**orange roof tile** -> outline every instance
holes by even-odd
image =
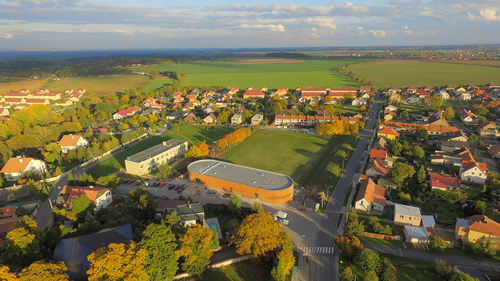
[[[372,149],[370,152],[370,158],[379,158],[386,159],[387,157],[387,151],[380,150],[376,149]]]
[[[31,161],[35,159],[32,158],[10,158],[4,166],[0,172],[3,173],[20,173],[24,172]]]
[[[69,187],[63,190],[69,190],[67,189],[71,188],[71,190],[67,203],[68,207],[69,206],[74,195],[75,196],[80,196],[85,193],[94,205],[95,200],[98,198],[98,194],[103,191],[110,190],[112,190],[110,188],[98,187],[93,187],[87,186],[85,187]]]
[[[83,137],[79,135],[75,135],[69,134],[71,135],[65,135],[63,136],[58,144],[58,146],[62,147],[63,146],[71,146],[69,147],[76,146],[80,138],[84,138]]]
[[[375,201],[375,202],[384,206],[385,206],[385,188],[381,186],[377,185],[369,178],[368,179],[368,180],[363,181],[360,186],[356,200],[356,202],[364,198],[370,205]]]

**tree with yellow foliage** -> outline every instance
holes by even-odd
[[[344,127],[342,121],[338,120],[334,120],[332,124],[333,128],[332,129],[333,135],[339,135],[344,133]]]
[[[196,158],[201,157],[201,152],[198,146],[194,145],[191,145],[191,146],[187,153],[185,153],[184,157],[187,158]]]
[[[199,148],[200,152],[200,157],[206,156],[209,155],[210,151],[209,147],[208,146],[205,141],[200,143],[196,146]]]
[[[287,237],[280,226],[276,223],[271,215],[265,212],[254,214],[247,216],[236,230],[233,238],[236,245],[237,252],[241,255],[246,254],[252,254],[253,257],[258,257],[265,256],[287,242]]]
[[[278,254],[276,258],[277,259],[277,263],[276,265],[271,272],[271,274],[274,280],[279,281],[283,281],[287,280],[287,276],[290,275],[290,272],[294,266],[295,260],[295,258],[293,254],[290,250],[284,249],[283,248]]]
[[[183,258],[182,269],[191,275],[199,275],[203,273],[206,268],[210,263],[210,258],[213,254],[211,244],[214,233],[210,230],[199,225],[195,225],[189,227],[184,235],[180,238],[180,249],[175,253],[179,258]]]
[[[69,280],[69,276],[66,272],[68,269],[64,262],[52,263],[45,262],[41,261],[38,261],[23,269],[19,274],[19,281],[37,281],[42,280],[61,281],[65,281]]]
[[[18,276],[14,273],[11,273],[9,267],[4,265],[0,265],[0,280],[11,281],[19,281],[19,280]]]
[[[145,262],[148,256],[146,250],[140,248],[135,242],[132,241],[128,244],[120,244],[112,243],[107,247],[103,247],[92,253],[88,258],[91,264],[89,269],[87,272],[89,281],[116,280],[150,280],[149,276],[145,270]]]

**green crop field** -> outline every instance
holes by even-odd
[[[484,85],[492,82],[496,83],[500,83],[500,67],[479,65],[453,63],[433,62],[429,62],[417,60],[383,60],[352,65],[346,70],[353,71],[355,77],[365,78],[370,81],[373,81],[377,87],[387,88],[392,86],[405,87],[412,85],[418,87],[422,87],[427,85],[438,86],[445,86],[449,84],[464,84],[473,83],[479,85]]]
[[[124,76],[106,77],[99,77],[71,78],[63,80],[55,81],[47,88],[50,90],[54,90],[62,92],[66,89],[70,88],[72,89],[83,88],[90,92],[107,92],[105,93],[123,92],[133,87],[139,87],[143,83],[149,82],[148,76],[138,75],[122,75]]]
[[[332,148],[337,147],[345,140],[344,137],[331,137],[316,135],[296,133],[286,131],[268,130],[263,129],[251,135],[252,136],[228,151],[224,158],[224,160],[243,165],[284,174],[291,176],[298,185],[303,184],[311,173],[309,183],[322,186],[333,180],[333,174],[339,171],[331,171],[330,165],[334,165],[331,158],[325,160]]]
[[[341,87],[346,86],[359,87],[359,84],[335,71],[338,66],[358,61],[354,59],[339,59],[335,60],[308,60],[303,63],[278,64],[239,64],[235,61],[227,62],[214,62],[179,64],[169,64],[149,66],[144,69],[146,71],[163,71],[167,70],[186,73],[187,77],[182,82],[182,86],[220,85],[231,86],[237,86],[244,89],[249,87],[260,88],[265,86],[269,88],[276,88],[284,86],[293,89],[297,87],[304,87],[308,86],[319,87]]]
[[[165,86],[170,85],[174,82],[173,81],[172,79],[159,79],[161,80],[156,80],[151,82],[147,85],[145,86],[141,92],[142,93],[149,93],[156,90],[160,89]]]

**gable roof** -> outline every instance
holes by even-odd
[[[98,232],[72,238],[60,240],[57,244],[54,251],[54,259],[56,262],[63,261],[68,268],[67,272],[70,280],[86,276],[86,271],[90,268],[90,263],[87,258],[91,253],[102,247],[106,247],[113,243],[129,243],[133,238],[132,224],[123,225],[113,228],[105,229]]]
[[[385,206],[386,202],[385,193],[385,188],[381,186],[376,184],[369,178],[368,179],[362,182],[357,195],[356,202],[364,198],[370,205],[374,202],[375,202],[381,205]]]
[[[178,217],[179,217],[183,220],[181,221],[199,220],[204,219],[204,211],[203,207],[201,203],[188,203],[188,204],[176,206],[178,207],[176,209]]]
[[[388,169],[385,167],[381,165],[374,159],[370,159],[369,164],[368,162],[366,170],[369,170],[371,168],[375,169],[377,172],[382,174],[387,175],[388,173]]]
[[[387,142],[384,138],[380,137],[374,142],[373,147],[373,149],[382,150],[387,150]]]
[[[21,157],[21,158],[14,157],[9,159],[0,172],[1,173],[20,173],[24,172],[29,164],[32,160],[36,160],[33,158],[29,158],[25,157],[25,158]]]
[[[182,200],[176,200],[165,199],[158,201],[158,203],[156,209],[159,210],[163,210],[167,208],[176,208],[180,205],[183,205],[187,202]]]
[[[469,228],[469,231],[475,231],[481,233],[495,236],[500,237],[500,226],[493,224],[479,222],[475,222],[471,224]]]
[[[58,146],[62,147],[63,146],[76,146],[81,137],[82,139],[83,137],[79,135],[75,135],[69,134],[71,135],[64,135],[61,139],[58,144]]]
[[[93,205],[95,201],[98,198],[108,190],[112,190],[110,188],[98,187],[91,186],[81,187],[77,187],[65,186],[61,191],[60,193],[64,192],[66,192],[62,194],[69,194],[68,200],[67,200],[66,204],[69,206],[74,196],[80,196],[84,194],[86,194],[91,201]]]
[[[370,152],[370,158],[379,158],[386,159],[387,157],[387,151],[380,150],[376,149],[372,149]]]
[[[429,237],[429,235],[427,231],[424,227],[417,226],[405,225],[404,227],[407,234],[412,237],[427,238]]]
[[[393,129],[388,127],[384,127],[384,128],[378,131],[377,134],[394,135],[397,137],[401,136],[400,135],[397,131]]]
[[[459,188],[461,184],[459,179],[435,174],[431,174],[430,176],[431,182],[431,187],[434,188],[440,188],[446,190],[448,190],[448,186],[449,187]]]
[[[489,150],[490,153],[494,155],[498,154],[499,152],[500,154],[500,146],[496,145],[492,146]]]
[[[0,218],[6,218],[14,216],[17,209],[17,206],[15,205],[10,205],[12,206],[0,207]]]
[[[414,206],[410,206],[396,203],[395,205],[394,212],[396,214],[408,215],[410,216],[417,217],[421,217],[420,208]]]

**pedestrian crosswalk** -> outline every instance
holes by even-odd
[[[304,253],[313,254],[317,253],[318,254],[333,254],[334,252],[334,247],[298,247],[299,251]]]

